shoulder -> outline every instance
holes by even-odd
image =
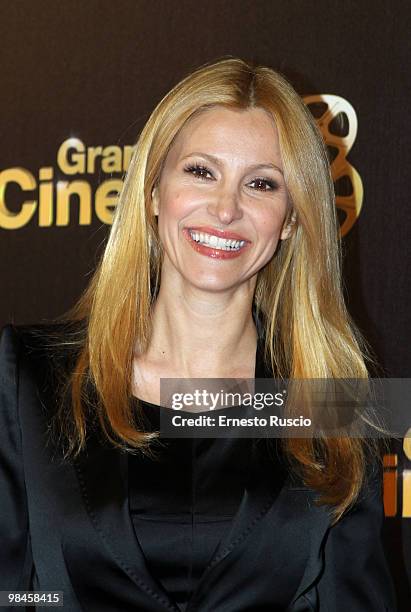
[[[84,321],[69,321],[67,322],[58,322],[27,324],[6,324],[0,331],[0,337],[4,342],[18,345],[28,353],[36,353],[60,346],[64,343],[71,340],[84,329]]]
[[[67,323],[55,322],[27,325],[6,324],[0,331],[0,373],[2,381],[26,375],[34,377],[37,382],[41,381],[45,382],[51,378],[66,376],[73,367],[84,330],[84,322],[71,322]]]

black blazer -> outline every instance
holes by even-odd
[[[0,590],[59,590],[64,592],[64,610],[72,612],[146,612],[179,611],[149,569],[133,529],[129,512],[127,486],[127,454],[90,439],[87,451],[74,463],[62,462],[47,436],[47,429],[56,404],[53,389],[54,360],[40,339],[33,335],[33,327],[8,325],[3,329],[0,344]],[[187,612],[278,612],[275,594],[286,588],[291,576],[298,576],[298,586],[287,608],[287,612],[392,612],[396,610],[395,596],[380,537],[383,515],[381,491],[381,472],[375,471],[357,504],[336,526],[331,527],[327,508],[314,506],[314,493],[286,479],[265,488],[258,485],[247,489],[237,513],[195,590]],[[265,376],[260,349],[257,354],[257,377]]]

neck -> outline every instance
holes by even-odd
[[[225,293],[217,293],[181,286],[176,290],[175,286],[169,287],[167,282],[162,283],[159,295],[153,309],[153,333],[146,356],[150,362],[162,364],[172,364],[179,377],[209,377],[221,378],[235,375],[250,378],[254,377],[255,356],[257,341],[257,333],[252,314],[252,304],[254,287],[251,285]]]

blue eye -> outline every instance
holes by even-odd
[[[195,164],[187,166],[184,169],[185,172],[190,173],[197,178],[204,180],[211,179],[213,178],[212,174],[207,167],[198,164]]]

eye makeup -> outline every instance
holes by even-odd
[[[254,190],[265,192],[277,190],[280,187],[277,181],[263,177],[256,177],[246,185],[249,186]],[[202,164],[194,163],[193,164],[189,164],[184,167],[184,172],[191,174],[196,178],[202,180],[215,180],[211,170]]]

